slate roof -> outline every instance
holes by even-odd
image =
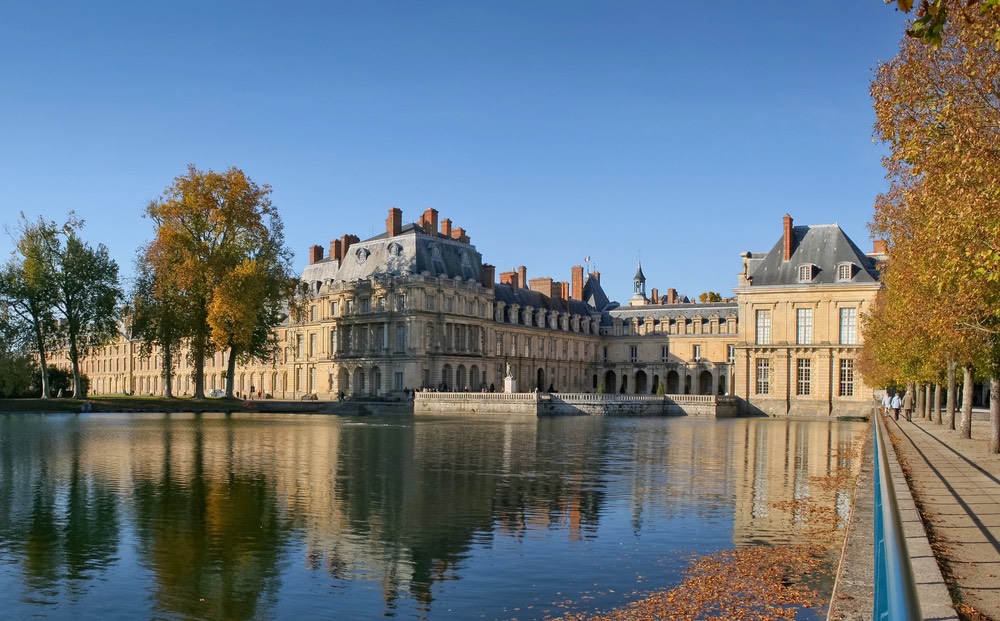
[[[684,318],[689,319],[699,316],[703,318],[708,318],[714,315],[724,318],[738,313],[738,304],[733,302],[726,302],[722,303],[686,304],[634,306],[622,307],[610,310],[607,314],[612,317],[620,319],[627,319],[638,318],[642,322],[649,316],[656,320]]]
[[[300,280],[311,282],[331,280],[340,281],[350,281],[370,278],[376,274],[393,274],[398,275],[428,273],[433,276],[445,275],[450,278],[478,281],[482,279],[482,256],[473,246],[438,234],[429,234],[416,224],[404,225],[401,234],[391,237],[384,233],[351,245],[342,262],[329,257],[305,267]]]
[[[801,285],[798,279],[798,267],[808,263],[816,266],[813,271],[814,277],[808,284],[845,284],[837,279],[837,266],[842,263],[851,263],[855,266],[851,282],[868,284],[878,282],[880,278],[874,259],[866,256],[837,224],[793,226],[792,257],[787,261],[783,260],[784,249],[783,238],[779,239],[773,248],[765,256],[761,253],[750,253],[748,260],[748,270],[752,287],[767,286]]]
[[[496,283],[494,291],[495,300],[503,302],[508,306],[516,303],[522,308],[529,306],[536,309],[554,310],[560,312],[567,312],[574,315],[589,316],[593,310],[585,301],[571,300],[564,300],[558,297],[550,297],[529,289],[515,287],[502,283]]]

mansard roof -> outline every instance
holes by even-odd
[[[750,253],[748,260],[748,270],[752,287],[767,286],[800,285],[798,267],[813,264],[812,277],[808,284],[869,284],[879,282],[880,276],[873,259],[863,253],[837,224],[792,226],[792,252],[790,260],[784,261],[784,241],[781,237],[767,255],[760,253]],[[855,265],[851,281],[838,281],[837,266],[844,263]]]
[[[483,279],[482,256],[473,245],[438,234],[428,234],[418,225],[412,223],[403,227],[401,233],[391,237],[385,233],[351,244],[342,260],[330,257],[306,266],[302,273],[301,280],[309,282],[330,280],[339,281],[350,281],[368,279],[377,274],[388,274],[399,275],[428,273],[433,276],[445,275],[450,278],[460,278],[479,282]]]
[[[614,318],[623,319],[637,318],[643,322],[648,316],[656,320],[685,318],[690,319],[695,317],[708,318],[714,315],[724,318],[738,314],[738,305],[734,302],[723,302],[719,303],[687,304],[652,305],[619,307],[608,311],[608,315]]]
[[[589,316],[593,309],[586,302],[577,300],[565,300],[561,298],[547,296],[539,292],[502,283],[496,283],[494,291],[495,301],[502,302],[508,306],[516,304],[523,308],[529,306],[536,310],[543,309],[550,311],[567,312],[571,314]]]
[[[600,311],[606,310],[610,304],[617,304],[610,301],[603,289],[598,278],[592,274],[588,274],[587,279],[584,285],[583,298],[586,303],[595,310]]]

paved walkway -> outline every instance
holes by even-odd
[[[891,421],[887,425],[899,458],[907,472],[914,498],[922,514],[939,564],[951,588],[956,607],[965,619],[1000,621],[1000,456],[987,453],[985,443],[988,430],[988,413],[978,411],[973,414],[972,440],[961,438],[958,432],[926,419]]]

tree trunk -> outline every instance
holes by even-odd
[[[988,452],[996,454],[1000,452],[1000,378],[992,377],[990,381],[990,437],[988,447]]]
[[[164,397],[168,399],[173,398],[172,381],[172,353],[169,343],[165,343],[162,350],[163,352],[163,360],[162,367],[164,370]]]
[[[915,384],[915,412],[913,412],[914,418],[919,418],[923,416],[924,398],[924,385],[919,383]]]
[[[956,388],[956,362],[949,362],[947,369],[947,385],[946,410],[948,429],[955,430]]]
[[[237,356],[234,348],[230,348],[229,353],[229,359],[227,365],[226,378],[227,376],[226,396],[230,398],[234,396],[233,391],[235,372],[236,360]]]
[[[931,419],[932,407],[932,386],[929,382],[925,386],[925,397],[923,417],[929,420]]]
[[[77,347],[75,335],[69,334],[69,351],[73,380],[73,389],[72,398],[76,399],[80,399],[84,398],[79,363],[79,352]]]
[[[971,438],[971,415],[974,387],[973,374],[973,370],[971,366],[967,366],[963,368],[964,387],[963,388],[963,395],[962,412],[959,431],[960,437],[967,438]]]
[[[939,425],[942,423],[941,400],[941,385],[939,382],[934,384],[933,413],[934,417]]]
[[[42,325],[39,321],[34,320],[33,325],[35,334],[36,344],[39,355],[39,361],[41,380],[41,399],[47,399],[50,395],[48,373],[48,369],[45,351],[44,335]]]

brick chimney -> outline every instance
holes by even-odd
[[[883,239],[875,239],[873,242],[873,254],[887,254],[887,240]]]
[[[347,256],[348,250],[351,245],[360,241],[358,237],[354,235],[344,234],[341,239],[341,254],[340,258],[342,259]]]
[[[788,262],[791,258],[793,249],[793,218],[788,214],[786,214],[783,219],[783,260]]]
[[[310,248],[309,258],[310,256],[310,264],[313,264],[323,260],[324,248],[319,245],[315,245]]]
[[[660,304],[660,301],[658,292],[658,288],[653,287],[651,291],[651,303],[654,304]]]
[[[499,281],[500,283],[508,285],[514,288],[518,288],[518,276],[516,272],[512,271],[508,271],[500,274]]]
[[[528,286],[528,282],[526,272],[526,267],[522,265],[517,268],[518,276],[518,280],[519,286],[523,288]]]
[[[571,268],[571,298],[577,300],[583,300],[583,294],[584,284],[583,280],[584,270],[582,266],[577,265]]]
[[[389,214],[386,223],[386,231],[389,237],[393,237],[401,234],[402,224],[402,213],[400,209],[394,207],[389,209]]]
[[[342,261],[341,244],[341,240],[332,240],[330,243],[330,248],[329,255],[331,259],[335,259],[338,261]]]
[[[483,269],[481,285],[486,288],[494,289],[495,277],[496,269],[494,265],[488,264],[483,264]]]
[[[677,304],[677,294],[676,289],[672,288],[668,288],[667,293],[667,304]]]
[[[565,301],[569,301],[569,283],[562,281],[558,283],[560,285],[561,289],[560,293],[560,297]]]
[[[441,221],[441,227],[440,231],[443,236],[448,238],[452,237],[452,220],[446,218]]]
[[[469,239],[464,229],[460,227],[455,227],[451,232],[450,237],[459,241],[463,243],[469,243]]]
[[[438,210],[431,208],[427,208],[421,218],[421,222],[425,231],[430,234],[436,234],[438,230]]]

